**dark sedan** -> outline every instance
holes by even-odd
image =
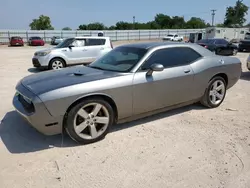
[[[246,39],[248,40],[241,40],[239,44],[239,48],[238,46],[240,52],[246,51],[250,51],[250,39]]]
[[[208,49],[218,55],[236,55],[238,51],[238,47],[235,45],[231,43],[224,39],[214,38],[212,39],[202,39],[198,41],[197,40],[197,45],[198,44]]]

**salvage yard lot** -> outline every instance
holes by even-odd
[[[90,145],[80,146],[76,144],[67,137],[57,136],[47,137],[42,135],[28,125],[14,110],[12,106],[12,98],[15,92],[15,86],[21,78],[30,74],[38,73],[32,66],[31,59],[34,52],[41,47],[9,47],[0,46],[0,53],[0,142],[0,188],[35,188],[54,188],[63,187],[67,188],[112,187],[145,188],[143,187],[200,188],[246,188],[250,186],[250,73],[246,68],[246,60],[249,53],[238,53],[237,57],[242,61],[242,76],[238,83],[228,91],[224,103],[217,109],[207,109],[197,105],[193,105],[125,124],[114,126],[104,140]],[[117,41],[114,46],[120,45]]]

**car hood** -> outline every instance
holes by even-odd
[[[65,87],[72,85],[89,82],[108,78],[120,76],[124,75],[125,74],[114,72],[108,71],[104,71],[80,65],[80,66],[71,67],[67,68],[64,68],[60,70],[53,70],[35,74],[33,74],[23,78],[21,81],[22,84],[32,92],[37,95],[38,95],[57,89]]]

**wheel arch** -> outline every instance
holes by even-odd
[[[115,115],[115,123],[117,122],[118,114],[117,106],[115,102],[112,98],[112,97],[106,94],[100,93],[92,93],[94,94],[85,95],[81,97],[80,97],[73,102],[67,109],[65,115],[64,113],[63,124],[63,128],[65,124],[65,120],[67,119],[67,115],[70,110],[76,105],[85,100],[95,98],[100,98],[104,100],[109,103],[114,111]]]
[[[226,83],[226,87],[228,84],[228,78],[227,74],[223,73],[218,73],[214,75],[209,81],[209,82],[214,78],[218,76],[222,77],[225,81]]]
[[[66,67],[67,65],[66,60],[64,58],[57,56],[53,57],[49,62],[49,66],[51,62],[55,59],[61,59],[64,63]]]

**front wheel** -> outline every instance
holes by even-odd
[[[56,70],[61,69],[65,67],[66,67],[66,66],[65,62],[61,59],[59,58],[54,58],[56,59],[52,59],[49,64],[49,70]]]
[[[104,138],[109,131],[110,126],[114,123],[115,118],[113,109],[109,103],[104,100],[100,98],[94,98],[92,99],[88,99],[81,102],[72,108],[68,114],[66,122],[65,129],[69,136],[74,140],[79,143],[83,144],[87,144],[95,142],[100,140]]]
[[[222,101],[223,102],[226,95],[226,84],[225,80],[221,77],[220,76],[216,76],[210,81],[206,90],[200,102],[205,106],[211,108],[215,108],[221,105]]]

